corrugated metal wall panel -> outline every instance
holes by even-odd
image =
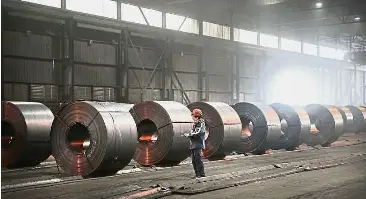
[[[31,93],[31,100],[38,101],[57,101],[58,99],[58,86],[54,85],[30,85]]]
[[[196,55],[184,54],[183,52],[182,54],[178,53],[173,53],[173,67],[174,69],[179,71],[194,72],[198,72],[199,57]]]
[[[3,86],[4,92],[4,100],[22,101],[28,101],[28,85],[22,84],[4,84],[4,88]]]
[[[251,94],[245,93],[244,96],[244,101],[249,102],[256,102],[256,95],[255,94]]]
[[[148,91],[147,89],[143,96],[143,101],[154,100],[160,100],[160,90],[153,90],[149,89]],[[141,100],[141,90],[139,89],[129,89],[129,102],[134,103],[140,102]]]
[[[209,87],[210,91],[217,91],[226,92],[230,92],[231,84],[231,80],[229,76],[210,76],[209,79]]]
[[[241,77],[253,77],[257,76],[256,73],[256,65],[252,63],[245,63],[245,64],[240,66],[239,68],[239,72]]]
[[[156,52],[150,49],[144,48],[138,48],[137,46],[136,51],[135,53],[135,50],[133,48],[129,48],[128,51],[129,60],[132,65],[133,66],[137,67],[141,67],[141,64],[136,54],[137,51],[137,53],[142,63],[145,68],[154,68],[160,56],[160,53],[156,53]]]
[[[245,92],[252,93],[256,92],[256,79],[252,79],[242,78],[240,80],[240,87],[239,91],[241,92]]]
[[[115,101],[115,92],[114,88],[102,87],[93,87],[93,100],[110,101]]]
[[[217,74],[228,75],[230,74],[231,62],[230,57],[222,55],[224,56],[222,57],[216,57],[210,56],[208,60],[207,61],[207,66],[206,66],[208,74]]]
[[[75,85],[83,85],[104,86],[115,86],[116,84],[116,77],[115,79],[116,73],[116,68],[110,67],[93,67],[82,65],[75,65]]]
[[[231,104],[231,96],[227,94],[217,93],[209,93],[209,97],[210,101],[215,102],[223,102],[229,104]]]
[[[52,38],[47,36],[37,35],[28,35],[25,33],[9,31],[4,31],[3,35],[5,39],[3,40],[4,44],[3,49],[5,55],[14,55],[31,57],[44,58],[52,58]]]
[[[94,43],[90,44],[89,46],[87,42],[79,41],[75,41],[74,44],[75,50],[74,48],[75,55],[74,57],[75,61],[85,62],[90,63],[102,64],[115,65],[116,63],[116,50],[114,46],[106,44]]]
[[[92,100],[92,98],[91,87],[84,87],[78,86],[74,86],[74,98],[77,100],[81,100],[79,99],[86,100]]]
[[[183,92],[180,90],[174,90],[174,101],[180,102],[181,103],[186,104],[185,100],[183,100]],[[195,102],[198,101],[198,92],[194,91],[185,91],[185,93],[186,93],[188,97],[191,102]]]
[[[25,60],[8,58],[4,58],[4,81],[22,82],[37,83],[42,83],[49,84],[56,83],[56,80],[52,80],[53,70],[55,67],[52,62],[46,62],[30,60]]]
[[[149,80],[152,73],[152,71],[134,70],[142,86],[146,86]],[[153,87],[154,88],[162,88],[162,73],[158,71],[157,71],[154,76],[150,85],[149,88]],[[130,87],[139,87],[138,81],[137,80],[134,74],[133,69],[130,69],[128,73],[129,73],[129,77],[128,78]]]
[[[186,90],[197,90],[198,88],[198,75],[194,74],[188,74],[180,73],[176,73],[178,77],[179,80],[183,86],[183,89]],[[177,80],[174,76],[173,80],[175,84],[175,85],[179,87],[179,85]]]

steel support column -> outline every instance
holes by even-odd
[[[162,13],[162,28],[166,28],[166,13],[164,10]]]
[[[172,57],[173,59],[173,53],[170,46],[169,45],[165,55],[166,65],[167,75],[166,77],[168,81],[167,80],[169,86],[168,87],[168,100],[172,101],[174,100],[174,96],[173,83],[174,85],[173,78],[174,78],[173,75],[174,71],[173,70],[173,62]]]
[[[68,83],[69,89],[69,98],[67,98],[71,101],[74,101],[75,96],[74,95],[74,85],[75,79],[74,75],[75,71],[74,64],[74,40],[73,36],[74,32],[75,23],[73,19],[69,19],[66,21],[68,40],[69,45],[68,48],[69,48],[68,53],[69,51],[68,60],[68,66],[71,70],[71,75],[70,73],[71,79],[71,81],[69,85]]]
[[[65,37],[67,33],[66,30],[66,24],[62,25],[61,24],[60,37],[60,59],[61,61],[59,67],[59,71],[58,82],[59,90],[58,94],[59,98],[59,102],[61,102],[65,101],[65,96],[64,98],[65,90],[65,68],[67,67],[66,58],[66,54],[65,56],[66,51],[65,46],[65,41],[66,43]]]
[[[320,52],[319,41],[319,34],[317,37],[317,44],[316,42],[317,48],[317,56],[320,56]]]
[[[202,37],[203,33],[203,21],[201,20],[198,21],[199,25],[199,35],[201,35]]]
[[[61,0],[61,7],[62,9],[66,9],[66,0]]]
[[[120,20],[121,20],[122,13],[121,8],[121,4],[120,0],[117,0],[117,19]]]
[[[199,56],[200,59],[198,65],[198,91],[199,89],[198,97],[198,101],[202,101],[204,99],[204,95],[203,88],[204,90],[204,85],[202,81],[203,81],[203,77],[204,63],[202,58],[203,56],[203,52],[201,48],[200,58]]]
[[[128,81],[129,74],[128,76],[129,71],[129,67],[130,65],[128,53],[129,33],[126,29],[121,32],[122,33],[121,36],[123,36],[123,64],[122,77],[121,79],[123,91],[122,90],[123,101],[125,102],[129,102],[129,79]],[[122,38],[121,39],[122,41]]]
[[[170,51],[170,45],[168,39],[166,39],[165,44],[165,50],[163,56],[163,61],[159,63],[160,69],[161,67],[162,79],[162,88],[160,98],[162,100],[166,100],[170,97],[168,97],[167,87],[167,83],[166,79],[168,75],[167,62],[167,55]],[[164,12],[163,17],[165,14]]]
[[[116,49],[116,64],[117,62],[116,71],[116,90],[115,88],[116,94],[116,99],[114,99],[118,102],[123,102],[124,100],[122,95],[123,85],[123,58],[122,54],[123,50],[123,33],[122,30],[118,37]]]
[[[241,101],[240,100],[239,97],[240,99],[240,67],[242,67],[241,64],[241,57],[239,52],[237,50],[236,54],[235,65],[236,65],[235,76],[235,81],[236,93],[235,93],[237,102]]]
[[[1,56],[1,81],[2,79],[1,88],[1,99],[2,101],[5,100],[4,95],[5,97],[4,86],[4,71],[5,73],[4,68],[4,25],[5,24],[1,25]],[[6,14],[2,6],[1,11],[1,15],[2,21],[5,21],[4,18]]]

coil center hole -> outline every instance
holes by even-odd
[[[152,120],[146,119],[144,120],[142,120],[137,126],[138,135],[138,139],[139,143],[154,143],[158,140],[158,136],[157,132],[158,130],[156,125]]]
[[[15,129],[12,124],[6,121],[2,121],[2,125],[1,136],[2,140],[1,141],[1,148],[7,150],[5,149],[9,149],[14,142],[15,140]]]
[[[252,121],[251,121],[246,118],[241,117],[240,120],[241,118],[242,126],[242,130],[241,132],[243,137],[250,137],[252,134],[254,126],[253,125]]]
[[[91,136],[86,126],[80,123],[75,123],[75,124],[69,127],[69,130],[67,134],[67,138],[68,144],[70,148],[71,149],[76,152],[79,153],[85,152],[89,147],[90,145],[90,140]]]
[[[286,133],[288,126],[287,120],[283,119],[280,121],[281,125],[281,133],[284,134]]]

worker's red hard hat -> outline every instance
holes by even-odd
[[[202,115],[202,111],[199,109],[194,109],[192,112],[192,116],[196,116],[201,117]]]

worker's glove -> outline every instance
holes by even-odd
[[[189,137],[190,134],[188,133],[184,133],[183,136],[185,137]]]

